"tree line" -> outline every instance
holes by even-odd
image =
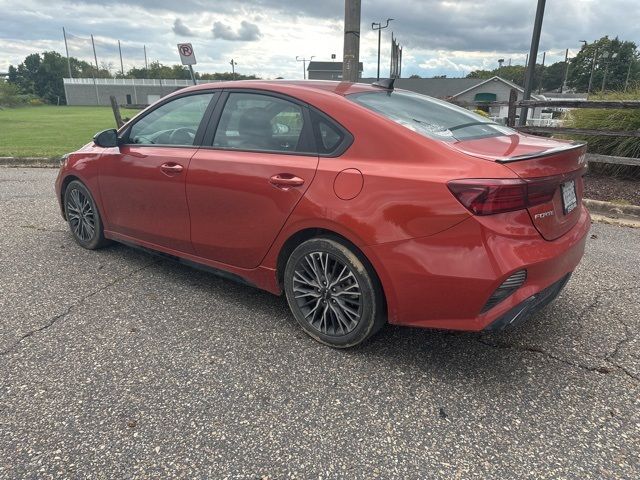
[[[68,59],[55,51],[48,51],[43,53],[34,53],[27,56],[22,63],[16,66],[10,65],[8,72],[8,84],[5,89],[26,98],[38,98],[47,103],[56,104],[66,104],[63,82],[63,78],[69,78],[69,67],[74,78],[115,78],[190,79],[190,72],[182,65],[165,65],[157,61],[151,62],[147,68],[132,68],[123,74],[119,71],[112,74],[113,68],[111,63],[104,63],[98,68],[88,62],[72,57]],[[195,72],[196,79],[211,80],[256,79],[255,75],[232,74],[231,72],[217,73],[202,73]]]
[[[536,64],[533,86],[533,91],[554,91],[562,87],[567,73],[567,87],[579,92],[588,92],[590,77],[591,79],[591,91],[623,91],[627,87],[631,88],[640,83],[640,57],[635,43],[631,41],[622,41],[617,38],[611,39],[606,36],[594,42],[584,45],[574,58],[569,59],[567,72],[567,64],[563,61],[557,62],[547,66]],[[476,70],[468,74],[466,78],[490,78],[496,75],[522,86],[524,85],[525,67],[521,65],[499,67],[493,70]],[[590,75],[593,67],[593,76]]]

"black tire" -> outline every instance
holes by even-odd
[[[104,237],[103,226],[100,215],[94,200],[91,194],[84,184],[77,180],[73,180],[67,186],[64,192],[64,203],[65,215],[69,224],[70,230],[75,241],[84,248],[91,250],[102,248],[111,242]]]
[[[289,306],[296,319],[306,333],[321,343],[337,348],[347,348],[360,344],[380,330],[386,321],[383,293],[378,281],[367,261],[349,247],[332,238],[321,237],[308,240],[298,246],[291,254],[287,262],[284,274],[284,288]]]

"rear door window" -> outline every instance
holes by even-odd
[[[306,135],[304,107],[296,103],[272,95],[238,92],[231,92],[228,97],[220,117],[213,142],[214,148],[231,149],[250,151],[283,152],[313,152]]]

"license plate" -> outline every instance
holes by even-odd
[[[563,205],[565,214],[569,214],[572,210],[576,208],[577,204],[577,197],[575,187],[575,181],[571,180],[566,182],[561,185]]]

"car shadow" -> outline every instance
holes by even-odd
[[[537,352],[508,342],[525,335],[527,331],[538,331],[544,317],[544,310],[535,315],[513,333],[494,333],[445,331],[386,325],[380,332],[360,346],[345,350],[332,349],[332,355],[359,358],[365,361],[393,364],[394,368],[403,367],[424,372],[437,376],[457,376],[477,380],[479,376],[503,383],[527,370],[527,364],[515,358],[514,354]],[[279,297],[253,287],[243,284],[160,257],[146,253],[158,259],[157,266],[183,288],[196,289],[206,294],[215,292],[215,299],[208,308],[215,309],[219,302],[228,302],[253,311],[258,318],[268,319],[268,325],[254,324],[246,327],[256,329],[256,337],[268,331],[291,337],[291,348],[303,347],[313,354],[313,349],[324,350],[331,348],[320,344],[304,334],[291,314],[284,295]],[[120,256],[125,250],[134,251],[127,247],[115,245],[108,249]],[[548,341],[556,333],[549,331],[545,334],[537,333],[537,340]],[[265,335],[265,342],[270,341]]]

